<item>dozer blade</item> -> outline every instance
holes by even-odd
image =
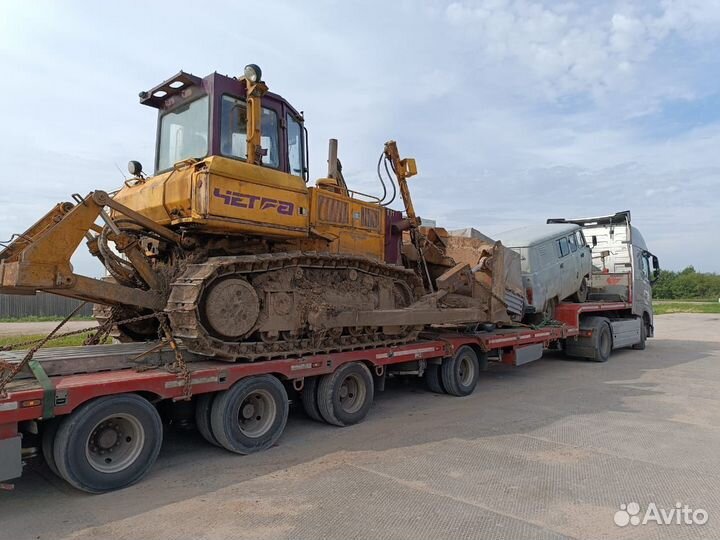
[[[0,294],[34,294],[39,290],[86,301],[114,305],[133,305],[160,311],[165,306],[160,296],[154,292],[128,287],[75,274],[70,261],[72,255],[89,232],[100,230],[94,223],[104,208],[103,201],[97,202],[94,192],[84,199],[78,198],[78,205],[67,202],[59,203],[42,218],[22,234],[17,236],[0,254]]]

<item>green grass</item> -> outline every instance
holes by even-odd
[[[655,315],[659,315],[673,313],[720,313],[720,302],[679,301],[667,300],[653,301],[653,309]]]
[[[56,338],[51,340],[43,347],[60,347],[79,346],[83,344],[83,341],[92,333],[86,333],[82,334]],[[41,334],[39,335],[30,335],[14,336],[0,337],[0,347],[22,343],[43,338],[46,336]],[[19,349],[26,349],[31,347],[33,345],[24,345]]]
[[[0,323],[28,322],[46,322],[55,321],[59,322],[65,317],[51,316],[27,316],[25,317],[14,318],[10,317],[0,318]],[[93,320],[93,316],[76,316],[69,320],[91,321]]]

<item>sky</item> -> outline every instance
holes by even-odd
[[[720,272],[720,84],[720,0],[594,2],[590,1],[471,0],[459,1],[365,1],[243,2],[57,2],[4,0],[0,12],[0,67],[5,79],[0,89],[0,159],[0,241],[26,229],[58,201],[70,200],[71,194],[119,188],[129,159],[139,160],[152,170],[157,111],[139,104],[137,95],[182,70],[201,76],[214,72],[239,76],[247,63],[259,64],[269,87],[304,112],[310,136],[310,172],[313,179],[325,175],[328,138],[337,138],[345,176],[351,187],[363,192],[381,193],[374,166],[386,140],[397,139],[401,155],[417,159],[419,175],[409,181],[417,213],[449,229],[472,226],[491,236],[511,228],[543,222],[549,217],[585,217],[631,209],[633,221],[664,268],[678,270],[692,264],[699,271]],[[73,260],[77,272],[98,276],[99,270],[88,255],[77,253]]]

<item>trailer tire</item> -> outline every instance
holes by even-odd
[[[586,275],[582,280],[578,290],[571,297],[571,301],[578,303],[583,303],[587,301],[588,295],[589,293],[588,280]]]
[[[332,373],[322,376],[318,384],[317,395],[318,408],[325,421],[336,426],[345,426],[355,424],[364,419],[371,407],[374,395],[374,381],[369,369],[363,363],[357,362],[345,364]]]
[[[59,477],[61,476],[55,463],[54,448],[55,438],[62,418],[53,418],[42,422],[43,428],[41,440],[41,447],[44,460],[48,467],[55,475]]]
[[[480,368],[478,358],[476,352],[469,346],[465,345],[457,349],[454,355],[443,360],[441,367],[441,373],[442,386],[448,394],[456,396],[466,396],[472,393],[476,387],[479,376]]]
[[[163,428],[159,413],[149,401],[135,394],[120,394],[97,398],[82,405],[61,422],[55,438],[53,455],[60,476],[77,489],[91,493],[100,493],[126,487],[140,480],[149,470],[156,460],[162,444]]]
[[[301,395],[301,399],[304,411],[310,419],[319,422],[325,422],[318,408],[317,393],[318,381],[319,377],[309,377],[305,379]]]
[[[244,455],[270,448],[281,436],[287,422],[289,410],[289,401],[284,385],[273,375],[259,375],[241,379],[228,389],[218,394],[212,403],[211,422],[212,432],[221,446],[232,452]]]
[[[199,395],[196,401],[195,420],[197,429],[204,439],[212,445],[220,447],[220,444],[212,431],[211,420],[212,404],[215,397],[215,393],[206,393]]]
[[[442,385],[440,370],[440,365],[436,364],[431,364],[427,366],[424,377],[427,386],[430,391],[435,393],[442,394],[446,393]]]
[[[638,343],[631,346],[633,350],[644,350],[646,347],[647,331],[647,327],[644,318],[641,322],[640,336],[640,340]]]
[[[612,334],[609,322],[605,319],[603,319],[596,328],[597,333],[596,348],[595,346],[594,356],[591,360],[602,363],[607,362],[612,351]]]

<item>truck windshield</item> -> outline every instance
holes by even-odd
[[[201,158],[206,156],[208,152],[209,98],[205,96],[186,105],[180,107],[163,115],[161,119],[157,165],[157,170],[161,171],[171,168],[175,163],[191,158]]]

